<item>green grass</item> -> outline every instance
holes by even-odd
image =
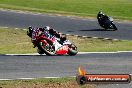
[[[0,54],[12,53],[13,54],[22,53],[20,54],[29,53],[36,53],[36,48],[33,48],[33,44],[31,43],[31,39],[26,35],[26,31],[24,30],[16,29],[18,30],[11,28],[13,29],[10,29],[0,28]],[[131,51],[132,49],[132,41],[125,40],[121,41],[102,40],[100,39],[84,38],[75,37],[71,36],[67,36],[68,39],[75,43],[76,47],[77,46],[79,51],[82,52],[102,52],[119,51]]]
[[[36,51],[37,50],[33,48],[31,41],[28,37],[27,35],[26,37],[26,31],[21,30],[9,29],[0,29],[0,39],[1,37],[0,44],[0,54],[11,53],[32,53]]]
[[[29,80],[19,80],[5,81],[0,81],[0,88],[95,88],[96,85],[92,84],[89,84],[81,86],[76,83],[78,82],[76,82],[74,77],[66,77],[64,78],[50,78],[46,79],[48,78],[44,78]]]
[[[79,51],[88,52],[109,52],[124,51],[132,51],[132,41],[124,40],[121,41],[117,40],[118,41],[110,40],[105,40],[99,39],[85,38],[71,37],[68,38],[72,41],[74,41],[74,42],[77,46],[79,50]]]
[[[101,10],[110,15],[118,19],[123,19],[132,20],[132,0],[0,0],[0,8],[12,9],[21,10],[25,10],[37,12],[48,13],[66,14],[70,15],[87,16],[95,17],[98,11]]]

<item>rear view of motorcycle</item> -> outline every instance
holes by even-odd
[[[106,30],[111,29],[114,31],[119,30],[117,28],[113,22],[113,18],[104,14],[104,13],[100,11],[97,15],[98,22],[100,26]]]

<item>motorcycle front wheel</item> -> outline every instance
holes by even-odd
[[[48,41],[46,42],[49,44],[45,45],[43,42],[39,42],[38,47],[41,51],[43,51],[46,55],[51,56],[51,55],[55,55],[55,49],[53,44]]]
[[[68,51],[68,55],[73,56],[77,54],[78,53],[77,48],[74,44],[71,44],[69,47]]]
[[[37,52],[41,55],[45,53],[40,49],[38,47]]]

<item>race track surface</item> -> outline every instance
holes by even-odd
[[[119,30],[117,31],[107,31],[101,30],[102,28],[98,25],[97,20],[91,19],[82,19],[69,17],[59,16],[50,15],[34,14],[35,15],[28,13],[19,13],[12,11],[0,11],[0,26],[14,27],[21,28],[27,28],[29,26],[39,27],[43,27],[47,25],[48,25],[54,28],[58,31],[63,33],[74,34],[93,37],[113,38],[120,39],[124,39],[131,40],[132,38],[132,22],[119,23],[115,23]]]
[[[10,56],[0,55],[0,77],[1,79],[8,78],[23,78],[28,77],[26,78],[39,77],[45,77],[50,76],[54,77],[55,76],[59,77],[70,76],[75,76],[78,66],[81,65],[85,68],[88,73],[127,73],[131,74],[132,72],[132,53],[113,53],[109,54],[79,54],[75,56],[36,56],[33,55],[27,56],[18,55],[14,56]]]
[[[28,56],[22,56],[18,55],[14,56],[6,55],[0,55],[0,79],[7,79],[28,78],[33,78],[54,77],[58,77],[75,76],[77,71],[78,66],[80,66],[80,65],[86,69],[87,73],[91,73],[95,74],[95,73],[99,74],[103,73],[111,73],[116,74],[114,73],[122,74],[126,73],[127,74],[131,74],[132,72],[132,53],[115,53],[103,54],[99,53],[101,54],[79,54],[75,56],[36,56],[32,55]],[[25,13],[21,13],[10,11],[0,11],[0,26],[6,27],[21,28],[27,28],[28,26],[41,27],[47,25],[51,26],[60,32],[64,33],[81,35],[85,36],[111,38],[131,40],[132,38],[132,22],[119,23],[117,22],[115,23],[117,26],[119,30],[117,31],[102,31],[100,26],[99,28],[97,21],[92,19],[84,19],[69,17],[60,16],[31,14]],[[132,84],[130,83],[131,84],[112,85],[114,86],[109,85],[105,86],[106,85],[99,86],[99,88],[132,88]]]
[[[74,56],[32,56],[34,55],[28,56],[8,56],[0,55],[0,79],[8,79],[27,78],[34,78],[53,77],[62,77],[71,76],[75,76],[77,72],[77,68],[81,65],[85,70],[86,68],[87,73],[91,73],[96,74],[94,73],[101,74],[111,74],[109,73],[118,74],[131,74],[132,72],[132,53],[113,53],[109,54],[81,54]],[[117,84],[111,85],[101,85],[97,87],[99,88],[131,88],[132,86],[131,82],[130,84],[123,84],[115,85]]]

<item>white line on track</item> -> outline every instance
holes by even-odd
[[[21,56],[28,55],[40,55],[37,53],[30,53],[28,54],[4,54],[7,55],[12,55],[10,56],[19,55],[23,55]]]
[[[14,79],[0,79],[0,81],[3,81],[12,80]]]
[[[6,29],[10,27],[0,27],[1,28],[3,28]]]
[[[43,77],[46,78],[62,78],[60,77]]]
[[[12,78],[10,79],[0,79],[2,81],[15,80],[28,80],[37,79],[39,78],[13,78],[15,79]],[[43,77],[41,78],[51,79],[49,78],[53,79],[60,78],[64,78],[62,77]],[[75,76],[68,76],[71,77],[77,77]]]
[[[98,54],[99,53],[99,54],[104,53],[132,53],[132,51],[116,51],[118,52],[80,52],[77,54],[96,54],[94,53]]]
[[[105,53],[103,54],[107,53],[111,54],[114,53],[132,53],[132,51],[118,51],[116,52],[78,52],[78,54],[102,54]],[[37,53],[30,53],[28,54],[4,54],[8,56],[8,55],[11,56],[20,55],[21,56],[28,55],[26,56],[35,55],[41,55]],[[45,54],[44,53],[44,55],[45,55]]]

